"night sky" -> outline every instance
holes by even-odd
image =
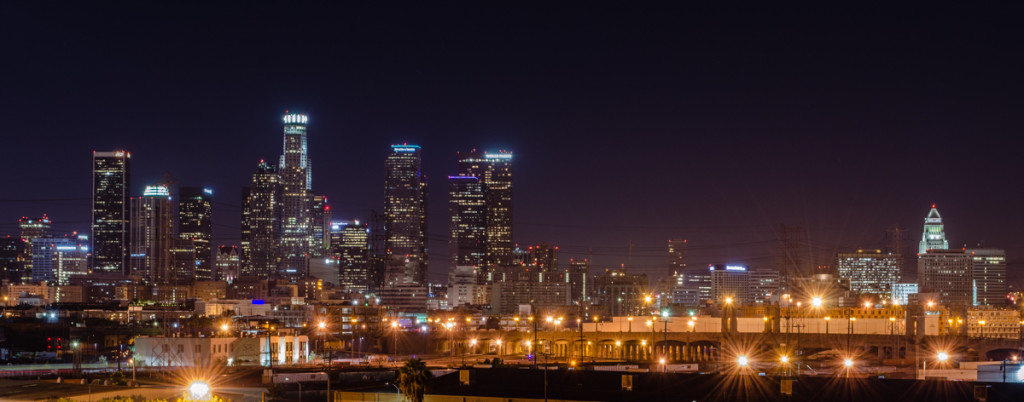
[[[282,149],[281,115],[287,110],[308,113],[314,192],[328,196],[336,219],[367,219],[371,209],[383,210],[384,157],[390,143],[420,143],[428,177],[431,280],[443,280],[447,269],[447,175],[455,173],[456,151],[475,148],[511,150],[515,155],[515,240],[523,246],[545,242],[560,246],[561,260],[591,255],[598,270],[628,263],[628,243],[633,242],[633,269],[658,277],[666,273],[666,239],[687,238],[690,246],[690,267],[723,262],[770,268],[774,260],[779,224],[804,225],[815,262],[827,265],[836,249],[882,246],[883,232],[897,222],[909,231],[909,249],[915,251],[930,204],[938,204],[952,248],[979,243],[1008,250],[1010,278],[1019,284],[1024,241],[1021,213],[1024,131],[1024,36],[1020,9],[856,8],[843,9],[667,8],[371,8],[372,1],[326,7],[285,3],[243,4],[96,2],[90,4],[0,1],[0,114],[3,149],[0,170],[0,233],[16,234],[18,217],[49,214],[58,231],[90,231],[91,152],[127,148],[133,155],[133,194],[169,173],[182,185],[209,186],[216,192],[214,244],[239,244],[240,191],[261,159],[276,160]]]

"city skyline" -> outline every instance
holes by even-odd
[[[22,55],[19,64],[6,66],[3,103],[11,149],[21,150],[0,162],[8,170],[26,173],[4,177],[0,234],[16,234],[19,217],[49,215],[56,233],[90,232],[89,151],[132,151],[132,196],[170,172],[180,184],[213,189],[213,246],[240,245],[238,188],[249,184],[255,162],[280,155],[280,116],[286,109],[311,115],[309,155],[317,161],[316,193],[329,196],[335,220],[369,220],[369,210],[382,210],[383,159],[388,145],[407,142],[423,146],[424,172],[435,184],[427,199],[431,281],[447,277],[447,195],[443,179],[456,172],[457,151],[473,148],[516,152],[515,242],[524,245],[559,245],[563,259],[592,256],[592,272],[632,261],[634,269],[657,279],[667,271],[667,239],[686,239],[690,267],[730,262],[758,268],[773,265],[779,224],[804,224],[816,263],[829,263],[837,250],[880,247],[886,229],[898,222],[915,242],[928,206],[938,204],[951,248],[984,246],[1005,249],[1010,284],[1020,284],[1021,238],[1011,217],[1021,192],[1011,180],[1023,171],[1013,151],[1020,146],[1020,57],[1001,50],[1014,48],[1001,24],[971,19],[960,25],[947,22],[963,13],[937,9],[920,11],[933,19],[906,24],[899,10],[863,31],[856,18],[824,13],[820,19],[838,26],[826,29],[801,12],[770,23],[751,11],[720,28],[688,18],[655,17],[590,8],[580,16],[558,9],[545,16],[519,10],[496,16],[483,9],[464,10],[465,20],[430,10],[425,16],[469,25],[481,35],[427,31],[418,12],[337,8],[354,27],[374,34],[350,41],[328,16],[285,10],[287,31],[279,38],[228,22],[228,26],[255,38],[248,47],[232,37],[208,43],[230,10],[213,6],[187,33],[171,24],[177,14],[194,14],[186,7],[152,17],[153,29],[123,18],[100,30],[81,29],[99,10],[72,6],[43,21],[30,17],[4,25],[7,48]],[[313,59],[301,65],[273,60],[283,48]],[[34,6],[5,4],[3,15],[30,15]],[[281,10],[255,5],[246,12],[268,20]],[[819,35],[792,36],[779,26],[797,25]],[[628,29],[608,31],[586,21],[616,21]],[[760,38],[730,32],[744,23],[761,32]],[[397,53],[423,56],[413,69]],[[581,33],[566,37],[563,22]],[[394,22],[373,29],[373,23],[393,17]]]

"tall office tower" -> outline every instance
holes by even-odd
[[[542,282],[548,282],[554,280],[558,271],[558,258],[557,260],[558,247],[553,247],[543,242],[541,245],[528,247],[529,256],[526,265],[536,273],[537,281]]]
[[[711,274],[709,270],[701,268],[687,269],[684,273],[683,288],[687,290],[688,297],[685,303],[688,306],[694,306],[698,304],[703,304],[713,300],[713,291]],[[780,274],[780,282],[781,280],[781,272]]]
[[[504,151],[493,153],[482,152],[475,149],[467,153],[458,153],[457,176],[470,176],[479,178],[483,188],[486,207],[486,253],[483,266],[484,276],[495,267],[512,265],[513,243],[513,195],[512,172],[512,153]]]
[[[749,290],[748,295],[750,303],[766,305],[771,303],[771,299],[773,295],[779,295],[781,292],[781,280],[779,271],[770,269],[749,270]]]
[[[249,242],[251,238],[250,204],[251,200],[249,186],[245,186],[241,188],[240,196],[241,195],[240,203],[241,207],[241,231],[239,257],[240,263],[243,270],[247,270],[250,264],[249,257],[251,254],[251,246]]]
[[[0,238],[0,280],[8,280],[11,284],[16,284],[22,281],[24,270],[23,266],[26,259],[30,259],[31,255],[25,253],[25,243],[20,236],[12,236],[8,235]]]
[[[280,260],[281,222],[280,223],[281,178],[274,166],[268,164],[261,160],[249,186],[246,199],[247,202],[243,208],[243,232],[247,232],[248,236],[243,239],[242,259],[248,263],[242,265],[242,275],[249,276],[254,276],[265,279],[277,274]]]
[[[939,249],[944,250],[949,248],[948,242],[945,236],[942,219],[933,203],[931,210],[925,219],[924,230],[923,229],[922,239],[919,244],[919,253],[925,253],[933,249]]]
[[[215,261],[216,267],[217,280],[231,283],[241,275],[241,263],[239,246],[222,246],[218,247]]]
[[[284,118],[284,144],[279,166],[281,191],[281,228],[282,232],[280,244],[281,256],[280,273],[294,280],[307,274],[310,249],[311,223],[310,198],[311,184],[311,168],[307,150],[307,125],[308,119],[306,115],[286,112]]]
[[[180,187],[179,192],[179,206],[178,210],[179,230],[179,238],[185,240],[192,240],[195,251],[195,280],[206,281],[213,279],[213,265],[211,259],[212,217],[212,197],[213,193],[211,189],[198,187]]]
[[[311,225],[309,244],[309,252],[311,257],[323,257],[328,254],[328,248],[330,241],[331,219],[331,212],[326,196],[320,195],[312,195],[310,199]]]
[[[48,217],[44,214],[42,218],[33,219],[26,217],[19,218],[19,234],[24,246],[23,255],[26,255],[22,268],[23,270],[19,280],[23,282],[31,281],[36,282],[32,264],[33,258],[33,248],[32,241],[37,238],[43,238],[52,236],[52,224]]]
[[[32,282],[36,283],[44,281],[52,285],[70,285],[73,277],[88,275],[88,253],[87,236],[79,236],[75,233],[69,236],[59,237],[38,237],[32,240],[32,255],[33,263]]]
[[[165,284],[181,285],[190,284],[196,280],[198,267],[197,250],[195,243],[192,239],[171,238],[171,247],[168,253],[170,259],[169,270]]]
[[[569,290],[571,301],[575,304],[581,305],[591,299],[591,290],[590,292],[591,281],[589,273],[590,269],[590,261],[587,259],[570,259],[569,265],[565,279],[569,286]]]
[[[811,274],[813,267],[808,250],[806,232],[802,225],[793,226],[782,224],[777,232],[779,240],[779,247],[777,253],[777,266],[780,272],[782,284],[784,289],[790,289],[794,287],[795,278],[803,277]]]
[[[414,284],[425,284],[427,268],[426,217],[426,178],[421,169],[421,148],[417,145],[392,145],[386,161],[385,206],[385,244],[387,251],[387,264],[385,276],[385,287],[403,283]]]
[[[130,153],[122,150],[110,152],[93,152],[92,240],[93,258],[93,273],[116,273],[124,275],[129,274],[128,253],[130,238],[129,208],[130,188]]]
[[[882,252],[882,250],[864,250],[860,249],[855,252],[841,252],[836,254],[835,264],[839,277],[848,280],[850,284],[850,291],[859,294],[866,294],[884,296],[892,293],[894,284],[900,282],[901,258],[898,254]]]
[[[973,270],[974,262],[973,257],[961,250],[930,249],[925,253],[918,255],[918,277],[919,293],[940,293],[940,303],[949,306],[969,306],[974,304],[974,287],[973,283],[974,275]]]
[[[356,221],[340,221],[332,222],[330,234],[331,252],[331,258],[337,262],[338,266],[337,278],[339,286],[349,292],[367,293],[370,288],[370,253],[369,249],[370,235],[370,229],[368,224]]]
[[[670,239],[668,242],[668,253],[669,259],[668,276],[676,276],[686,270],[686,262],[687,240],[683,239]]]
[[[597,315],[618,317],[630,315],[644,315],[651,313],[650,306],[645,306],[643,298],[649,284],[646,274],[629,274],[624,268],[614,270],[606,270],[604,275],[594,275],[594,296],[597,305],[602,307],[592,309],[593,312],[601,311]]]
[[[375,292],[383,287],[387,261],[386,234],[385,227],[386,218],[384,214],[371,210],[371,215],[369,223],[370,227],[369,246],[370,261],[369,284],[371,292]]]
[[[710,265],[709,270],[711,275],[712,293],[712,299],[716,305],[723,305],[727,303],[728,299],[731,299],[733,305],[749,304],[750,274],[745,266],[721,265]]]
[[[1005,303],[1007,294],[1006,275],[1006,264],[1005,251],[998,249],[976,248],[965,250],[965,254],[971,256],[973,263],[973,278],[977,292],[976,304],[985,305],[1001,305]]]
[[[167,284],[171,277],[172,271],[171,250],[173,246],[174,232],[172,224],[174,207],[167,186],[146,186],[143,196],[131,198],[130,203],[131,240],[129,244],[130,250],[130,268],[131,275],[145,280],[151,284],[160,285]]]
[[[450,233],[449,248],[451,261],[450,270],[460,266],[471,266],[477,268],[471,271],[476,275],[475,284],[482,285],[493,280],[491,272],[483,269],[484,257],[486,253],[485,241],[486,233],[486,214],[484,192],[479,178],[472,176],[448,176],[449,182],[449,229]]]

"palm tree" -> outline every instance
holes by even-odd
[[[415,358],[407,361],[398,371],[398,385],[404,397],[413,402],[423,402],[425,391],[429,383],[433,379],[433,375],[428,369],[425,363],[421,359]]]

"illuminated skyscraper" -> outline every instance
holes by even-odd
[[[712,300],[719,305],[723,305],[727,303],[727,299],[731,299],[733,305],[740,305],[749,303],[750,278],[750,274],[745,266],[721,265],[713,265],[708,268],[711,275],[712,295]]]
[[[460,153],[458,157],[457,176],[473,176],[479,179],[484,193],[486,225],[485,247],[486,251],[481,275],[487,276],[496,267],[511,265],[513,256],[513,214],[512,153],[503,151],[490,153],[473,150],[467,153]]]
[[[385,245],[387,252],[385,279],[385,286],[401,284],[414,284],[425,285],[427,268],[426,219],[426,178],[421,169],[421,148],[417,145],[392,145],[386,160],[385,205]]]
[[[173,206],[168,188],[164,186],[147,186],[142,197],[131,197],[130,204],[131,237],[130,242],[130,261],[131,275],[157,285],[167,284],[172,279],[172,268],[171,251],[175,238],[172,224],[173,220]]]
[[[669,265],[668,274],[670,276],[676,276],[680,273],[686,270],[686,262],[687,240],[683,239],[669,239],[668,244]]]
[[[950,248],[944,233],[944,227],[942,219],[937,210],[934,204],[925,220],[924,228],[921,241],[919,245],[919,253],[925,253],[932,249],[940,249],[944,250]]]
[[[929,249],[929,251],[918,256],[918,284],[920,293],[940,293],[940,303],[949,306],[969,306],[974,304],[974,277],[973,268],[974,264],[972,256],[961,250]]]
[[[45,215],[41,218],[34,219],[26,217],[19,218],[19,236],[24,242],[24,246],[23,255],[25,256],[22,275],[18,280],[25,281],[39,282],[34,278],[38,275],[33,270],[33,240],[37,238],[51,237],[52,224],[48,217]]]
[[[328,255],[327,248],[330,242],[331,218],[331,211],[326,196],[320,195],[312,195],[310,201],[311,218],[310,243],[309,249],[310,256],[319,258]]]
[[[883,296],[892,294],[894,285],[900,281],[901,259],[899,255],[892,253],[884,253],[880,250],[858,250],[855,252],[837,253],[835,265],[841,278],[849,280],[851,291],[858,294],[867,294]]]
[[[88,253],[87,236],[72,235],[63,237],[37,237],[32,240],[32,255],[33,263],[32,282],[36,283],[44,281],[52,285],[69,285],[73,277],[88,275]]]
[[[279,219],[281,192],[280,177],[274,166],[268,164],[261,160],[253,176],[251,184],[247,191],[243,190],[245,197],[243,209],[243,233],[247,236],[243,238],[242,262],[242,274],[266,279],[277,274],[280,259],[281,224]]]
[[[196,266],[194,267],[195,279],[205,281],[213,279],[213,265],[211,261],[212,217],[212,189],[198,187],[180,187],[179,192],[179,206],[178,210],[179,228],[179,238],[185,240],[192,240],[195,251]]]
[[[129,211],[130,185],[130,153],[122,150],[110,152],[93,152],[92,238],[93,246],[93,272],[98,273],[109,273],[128,274],[128,253],[130,237]]]
[[[982,305],[1005,305],[1007,293],[1006,276],[1006,259],[1004,250],[996,249],[977,248],[964,250],[972,259],[974,280],[977,296],[976,303]]]
[[[281,255],[280,273],[293,279],[306,275],[308,268],[308,261],[310,249],[311,223],[310,198],[311,184],[311,168],[307,150],[307,127],[308,117],[302,114],[288,113],[283,117],[284,131],[283,154],[280,158],[281,212],[281,226],[282,234],[280,243]]]
[[[366,293],[369,289],[370,272],[369,235],[369,225],[364,222],[357,221],[337,221],[332,223],[330,235],[331,239],[331,258],[337,263],[338,269],[337,277],[339,286],[349,292]]]
[[[449,176],[449,224],[450,236],[449,247],[451,261],[450,270],[460,266],[471,266],[477,268],[471,271],[478,275],[474,280],[476,284],[482,285],[492,280],[490,271],[482,272],[483,263],[486,252],[486,205],[482,185],[477,177],[471,176]]]

